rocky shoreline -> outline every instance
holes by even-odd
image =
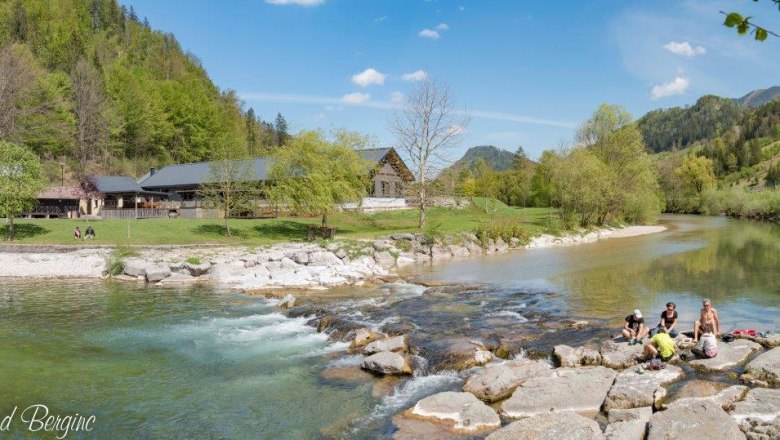
[[[451,258],[492,254],[517,249],[531,249],[589,243],[610,237],[624,237],[659,232],[666,228],[662,226],[634,226],[620,229],[604,229],[561,236],[543,235],[533,238],[526,244],[514,237],[506,242],[500,238],[481,241],[473,233],[463,233],[442,238],[426,238],[423,234],[401,233],[364,241],[335,241],[322,245],[314,243],[290,243],[261,248],[237,247],[155,247],[137,248],[137,256],[124,259],[121,275],[114,278],[120,280],[168,284],[196,282],[210,282],[236,289],[247,291],[281,288],[305,288],[324,289],[342,285],[351,285],[383,280],[397,268],[423,261],[435,262]],[[67,278],[102,278],[112,256],[112,249],[107,247],[83,248],[51,247],[49,252],[30,252],[27,246],[18,246],[18,252],[11,251],[12,247],[6,245],[0,255],[0,277]]]

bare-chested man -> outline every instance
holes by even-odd
[[[716,336],[720,334],[720,324],[717,310],[711,306],[711,301],[708,299],[703,299],[703,307],[700,313],[700,319],[696,321],[694,331],[694,342],[698,342],[698,338],[702,325],[706,323],[711,324]]]

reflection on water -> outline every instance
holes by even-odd
[[[725,327],[756,327],[764,329],[780,329],[780,226],[721,218],[689,216],[665,216],[661,222],[670,228],[664,233],[621,239],[607,239],[596,243],[570,247],[517,252],[476,260],[455,261],[438,266],[412,269],[424,277],[440,279],[491,283],[509,288],[525,290],[542,286],[564,297],[568,308],[573,315],[608,319],[616,324],[634,308],[640,308],[650,317],[660,316],[666,302],[673,301],[678,304],[681,324],[691,326],[698,314],[702,298],[711,298],[720,315]]]

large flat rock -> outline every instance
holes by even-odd
[[[632,345],[628,345],[628,342],[621,342],[622,339],[605,341],[600,348],[600,352],[603,366],[615,369],[623,369],[628,368],[637,364],[636,357],[643,355],[643,346],[639,344]]]
[[[407,358],[395,352],[380,352],[365,358],[361,364],[361,368],[380,374],[411,374],[412,370]]]
[[[443,392],[421,399],[411,410],[411,415],[444,424],[455,431],[466,432],[477,432],[500,427],[501,423],[499,416],[495,411],[470,393],[464,392]]]
[[[748,387],[740,385],[734,385],[730,386],[724,383],[699,380],[693,380],[684,384],[670,400],[669,405],[677,403],[687,403],[697,401],[710,401],[726,409],[736,402],[742,400],[748,391]]]
[[[599,352],[591,348],[583,347],[574,348],[566,345],[558,345],[554,347],[553,353],[553,357],[558,365],[562,367],[571,367],[593,365],[600,365],[602,360]]]
[[[593,420],[575,413],[559,412],[546,412],[513,423],[487,436],[485,440],[560,440],[564,439],[589,440],[600,440],[603,434],[597,422]]]
[[[720,406],[712,402],[703,401],[671,405],[667,410],[654,413],[651,417],[649,422],[647,440],[667,440],[674,439],[697,440],[742,440],[746,438],[733,418],[726,413]]]
[[[748,392],[744,400],[735,404],[730,414],[739,425],[741,430],[749,435],[749,438],[754,439],[770,440],[780,438],[780,390],[776,389],[756,388]]]
[[[667,365],[665,369],[657,370],[624,370],[618,374],[614,383],[610,390],[605,402],[605,409],[608,413],[613,409],[627,409],[653,406],[666,396],[666,390],[662,385],[676,381],[684,375],[683,370],[673,365]]]
[[[547,362],[524,359],[519,359],[488,366],[471,376],[463,387],[464,391],[470,392],[480,399],[491,402],[503,399],[511,395],[515,388],[527,380],[534,377],[550,377],[556,373]]]
[[[644,440],[647,429],[647,425],[653,413],[652,407],[646,407],[631,409],[614,409],[609,412],[608,420],[608,424],[604,433],[604,440]]]
[[[780,386],[780,347],[776,347],[760,355],[747,364],[744,375],[742,377],[743,381],[776,387]]]
[[[709,371],[720,371],[737,365],[745,360],[753,352],[762,349],[761,345],[751,341],[743,339],[739,339],[729,343],[720,342],[718,345],[718,353],[716,357],[708,359],[698,359],[690,361],[690,365]]]
[[[554,375],[549,377],[538,377],[526,380],[501,406],[502,413],[511,418],[521,418],[552,411],[563,411],[591,413],[598,412],[618,373],[610,368],[598,367],[564,368],[556,369]]]

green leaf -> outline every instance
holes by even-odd
[[[757,27],[755,33],[755,39],[759,41],[763,41],[767,39],[768,34],[767,30],[763,29],[764,28]]]
[[[743,20],[742,16],[738,13],[733,12],[729,14],[728,14],[724,22],[724,25],[729,27],[733,27],[743,22]]]
[[[744,21],[740,23],[737,27],[737,31],[739,35],[744,35],[748,32],[749,28],[749,24],[746,18]]]

